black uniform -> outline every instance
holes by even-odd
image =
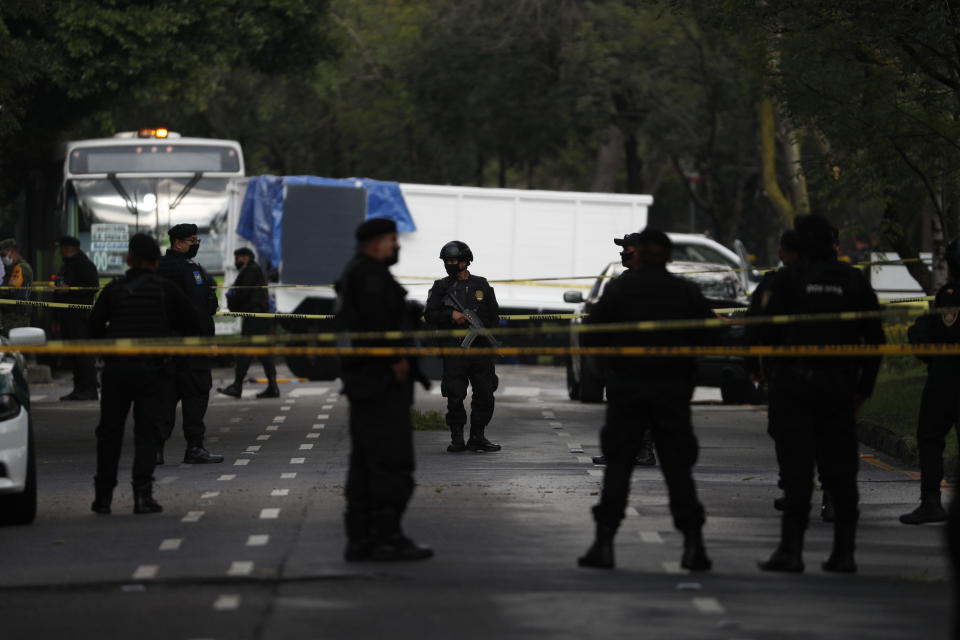
[[[399,532],[401,519],[414,489],[414,461],[413,432],[410,410],[413,400],[413,376],[403,383],[396,380],[392,367],[400,358],[372,357],[343,358],[341,376],[350,406],[351,453],[345,493],[347,502],[346,519],[347,535],[352,544],[360,544],[373,538],[387,539]],[[411,326],[406,300],[406,291],[395,280],[384,263],[358,253],[347,265],[336,286],[339,297],[336,321],[338,329],[354,332],[403,330]],[[353,342],[354,346],[374,346],[388,343],[368,340]]]
[[[95,288],[99,286],[99,276],[95,265],[84,252],[79,251],[74,255],[64,259],[58,275],[58,285],[73,287]],[[97,390],[96,368],[94,356],[78,355],[70,357],[74,379],[73,393],[82,396],[86,395],[95,397]],[[66,340],[81,340],[89,337],[88,330],[90,313],[82,310],[64,309],[57,314],[62,338]],[[96,296],[96,289],[81,291],[55,291],[56,301],[60,303],[92,305]]]
[[[212,383],[211,364],[209,359],[201,357],[178,357],[176,361],[176,374],[165,387],[166,402],[163,434],[164,440],[169,439],[176,421],[176,406],[178,402],[182,403],[183,432],[189,447],[202,447],[205,435],[204,417],[207,410]],[[203,267],[181,253],[168,249],[159,264],[158,274],[174,283],[188,298],[199,320],[199,328],[191,335],[214,336],[213,315],[218,308],[215,283]]]
[[[698,499],[691,471],[698,457],[699,446],[692,427],[689,403],[695,386],[697,367],[695,358],[637,358],[613,357],[608,360],[606,423],[601,432],[601,448],[607,462],[600,503],[593,510],[596,523],[616,530],[624,516],[630,485],[630,476],[646,430],[652,431],[668,491],[675,526],[682,531],[699,531],[705,520],[704,509]],[[716,316],[696,285],[669,273],[664,265],[649,265],[626,271],[607,286],[602,296],[584,321],[589,324],[657,320],[711,318]],[[707,331],[695,330],[667,332],[585,333],[586,343],[593,346],[647,346],[709,343],[715,340]]]
[[[469,383],[473,390],[471,403],[470,438],[483,437],[485,428],[492,419],[495,404],[494,393],[498,387],[498,378],[495,372],[495,357],[487,355],[471,356],[444,356],[441,391],[447,402],[446,422],[452,432],[461,434],[467,422],[467,415],[464,404]],[[463,308],[474,311],[487,329],[499,325],[499,306],[493,289],[484,278],[471,275],[465,280],[449,277],[435,281],[429,293],[425,315],[427,323],[443,330],[469,328],[469,325],[456,325],[451,318],[456,307],[447,299],[448,295],[454,295]],[[476,339],[472,346],[481,347],[492,346],[486,338],[481,336]],[[459,346],[463,338],[451,338],[445,341],[448,346]]]
[[[240,312],[265,313],[270,312],[269,295],[266,287],[267,283],[261,267],[254,260],[249,260],[239,272],[234,282],[234,287],[227,292],[227,303],[229,311]],[[274,321],[270,318],[254,318],[244,317],[242,321],[242,335],[260,335],[274,333]],[[237,356],[235,375],[236,384],[242,385],[253,358],[249,356]],[[271,355],[265,355],[258,358],[269,382],[276,383],[276,368]]]
[[[776,437],[780,455],[780,471],[785,493],[784,502],[783,535],[780,548],[763,568],[773,570],[802,571],[803,532],[807,525],[813,486],[813,470],[816,463],[825,485],[830,487],[835,509],[835,554],[850,558],[846,569],[828,568],[832,570],[856,571],[852,556],[858,512],[857,474],[859,462],[855,418],[857,402],[871,396],[880,364],[880,357],[798,357],[776,359],[770,363],[771,403],[778,411]],[[764,315],[799,314],[875,310],[879,308],[876,296],[860,272],[833,259],[823,258],[805,258],[783,269],[774,279],[760,306]],[[750,331],[754,344],[790,345],[883,344],[885,340],[880,319],[866,319],[858,321],[801,322],[784,325],[761,325]]]
[[[98,489],[109,491],[116,485],[119,461],[126,419],[132,403],[134,410],[135,453],[133,467],[134,487],[152,484],[157,450],[161,442],[163,398],[157,391],[173,371],[173,363],[165,357],[108,356],[104,358],[100,421],[96,431],[98,443],[96,484]],[[197,317],[184,294],[170,282],[144,269],[129,269],[125,275],[106,286],[97,300],[90,315],[89,334],[91,338],[146,338],[195,334],[199,329]]]
[[[939,356],[923,358],[927,365],[928,375],[922,394],[918,421],[917,436],[921,473],[921,490],[924,495],[936,495],[939,505],[940,487],[944,472],[943,456],[946,437],[960,419],[960,399],[957,394],[960,384],[960,357]],[[960,323],[957,312],[920,316],[910,328],[908,333],[911,344],[943,343],[960,344]],[[952,282],[943,286],[937,293],[932,306],[936,308],[951,308],[960,307],[960,283]]]

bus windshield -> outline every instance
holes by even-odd
[[[239,157],[235,149],[223,146],[166,144],[160,143],[133,145],[100,146],[72,149],[69,160],[69,173],[74,174],[133,173],[208,172],[237,172],[241,169]]]

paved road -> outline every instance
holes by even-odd
[[[346,401],[337,396],[339,383],[283,384],[281,400],[215,398],[209,414],[210,448],[228,456],[222,465],[163,467],[157,474],[163,515],[133,516],[128,485],[119,486],[112,517],[89,513],[97,404],[56,402],[64,387],[35,386],[35,422],[40,455],[41,509],[35,525],[0,529],[0,638],[248,639],[353,638],[587,638],[754,639],[947,638],[950,590],[939,527],[905,528],[895,520],[916,498],[916,480],[878,458],[864,457],[861,476],[864,515],[859,547],[860,575],[849,577],[822,574],[818,563],[829,551],[830,529],[817,521],[809,534],[806,576],[762,575],[754,565],[775,547],[779,525],[771,506],[777,477],[762,410],[699,404],[694,417],[703,448],[696,478],[710,515],[706,533],[716,570],[709,576],[689,576],[679,571],[680,535],[673,531],[659,470],[642,468],[635,473],[631,511],[618,538],[618,569],[612,572],[578,569],[574,561],[591,539],[590,506],[596,501],[602,472],[591,464],[603,407],[567,401],[560,369],[504,366],[495,420],[488,434],[505,445],[502,454],[446,454],[443,432],[417,432],[419,486],[406,521],[408,534],[437,548],[435,560],[413,565],[346,564],[340,560],[344,542],[340,521],[347,449]],[[438,393],[423,393],[418,402],[421,409],[442,409]]]

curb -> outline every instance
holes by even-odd
[[[857,433],[859,441],[895,459],[903,464],[915,467],[919,464],[915,445],[902,436],[891,431],[875,423],[865,420],[857,420]],[[950,478],[957,478],[960,474],[960,460],[948,457],[945,461],[945,477]]]

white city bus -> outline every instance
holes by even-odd
[[[227,230],[228,188],[231,180],[244,176],[245,169],[240,143],[230,140],[181,137],[178,133],[159,128],[119,133],[113,137],[69,142],[66,149],[63,197],[66,234],[75,235],[102,275],[122,274],[128,238],[136,232],[146,232],[157,238],[161,245],[168,243],[166,232],[172,226],[182,223],[198,224],[201,243],[197,260],[214,272],[221,271]]]

